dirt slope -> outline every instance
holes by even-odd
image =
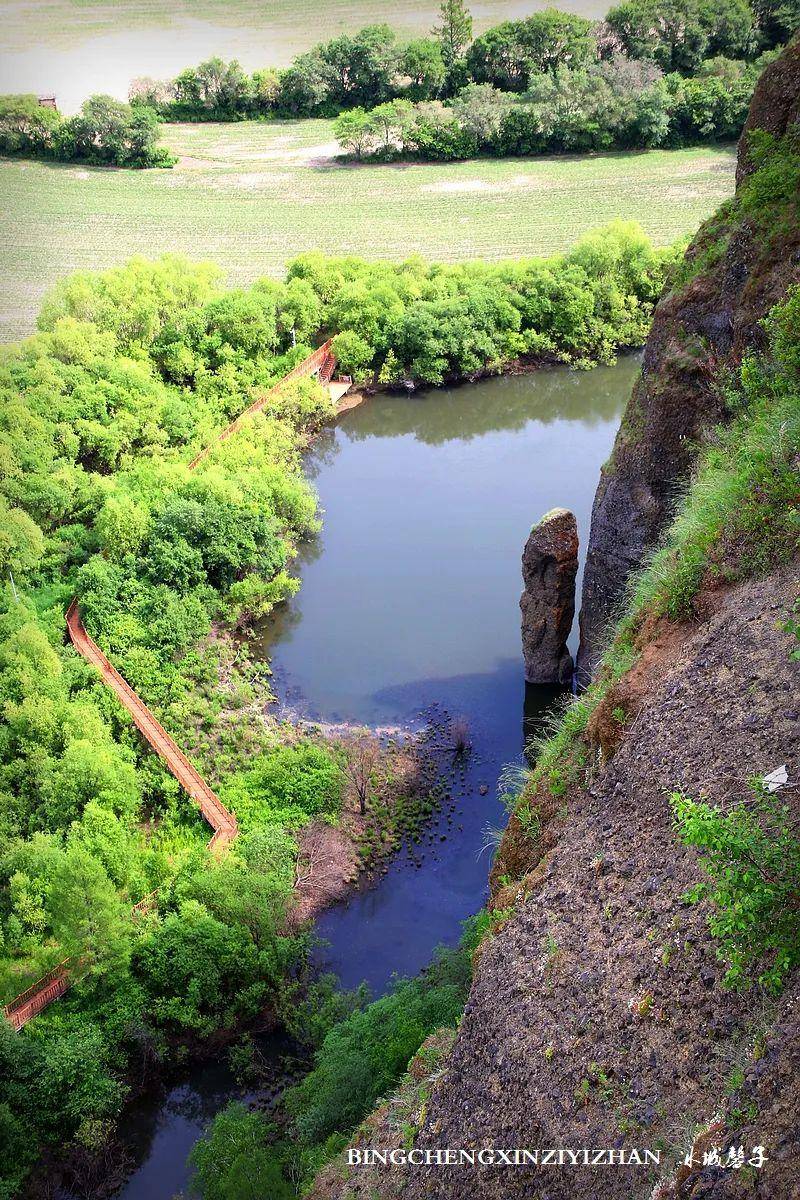
[[[592,787],[568,796],[568,812],[534,893],[484,949],[460,1031],[445,1072],[434,1084],[416,1147],[633,1147],[665,1150],[661,1173],[642,1168],[573,1168],[530,1170],[505,1167],[388,1169],[361,1188],[357,1174],[336,1194],[434,1200],[645,1200],[662,1174],[668,1177],[691,1143],[691,1127],[738,1108],[738,1132],[722,1134],[721,1143],[767,1146],[768,1164],[754,1175],[710,1168],[692,1177],[680,1197],[750,1196],[765,1200],[796,1198],[800,1152],[797,1091],[798,984],[775,1001],[751,991],[738,995],[722,987],[722,972],[706,927],[707,909],[685,902],[685,892],[701,878],[696,853],[675,841],[668,795],[675,788],[719,802],[743,795],[748,779],[786,763],[791,781],[800,779],[800,664],[789,659],[790,641],[779,624],[800,589],[800,563],[776,576],[742,585],[728,593],[713,616],[652,664],[641,710],[614,758]],[[800,819],[800,791],[785,792]]]

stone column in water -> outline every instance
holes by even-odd
[[[567,640],[572,626],[575,607],[575,583],[578,565],[578,537],[575,517],[568,509],[556,508],[544,515],[531,531],[522,556],[522,572],[525,589],[520,600],[522,616],[522,638],[526,680],[531,683],[555,683],[568,684],[572,679],[573,661],[567,649]]]

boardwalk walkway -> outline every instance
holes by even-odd
[[[86,631],[75,598],[66,613],[66,623],[70,639],[77,652],[98,669],[104,681],[115,693],[132,718],[142,735],[159,756],[187,793],[198,805],[203,816],[214,831],[208,847],[216,852],[225,849],[238,835],[237,819],[223,804],[175,742]],[[263,409],[289,380],[317,375],[336,400],[350,387],[350,379],[332,382],[336,359],[329,339],[261,396],[220,434],[213,443],[194,458],[189,465],[193,469],[207,457],[216,444],[231,437],[249,417]],[[70,972],[71,960],[65,960],[4,1007],[3,1014],[18,1031],[31,1019],[68,990],[72,981]],[[136,917],[152,907],[155,898],[152,894],[133,907],[132,915]]]
[[[131,715],[136,726],[188,794],[198,805],[205,819],[214,831],[210,845],[224,847],[236,837],[238,830],[236,819],[226,808],[182,751],[85,630],[78,610],[77,601],[73,600],[66,615],[67,626],[70,638],[76,650],[99,670],[105,683],[114,691],[122,704]]]

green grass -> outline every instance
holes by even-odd
[[[173,171],[131,171],[0,160],[0,193],[6,217],[0,241],[5,280],[0,307],[0,338],[8,341],[31,330],[43,293],[59,278],[77,268],[105,268],[138,253],[153,256],[170,250],[219,262],[232,284],[244,284],[263,274],[280,275],[288,259],[307,249],[399,259],[417,252],[434,259],[502,258],[556,253],[568,249],[583,232],[614,219],[637,220],[660,246],[692,231],[733,191],[733,150],[712,148],[571,158],[488,160],[457,164],[347,167],[330,163],[332,127],[328,121],[168,126],[167,142],[183,159]]]

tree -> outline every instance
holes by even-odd
[[[129,953],[128,927],[129,923],[127,912],[101,863],[78,843],[67,848],[56,867],[48,900],[49,915],[53,931],[67,954],[79,956],[82,966],[103,972],[106,977],[126,964]]]
[[[18,578],[36,567],[44,551],[44,538],[40,528],[22,508],[10,508],[4,498],[0,495],[0,575],[6,583],[10,572],[14,572]]]
[[[41,154],[52,153],[55,143],[55,134],[62,122],[59,113],[52,109],[40,106],[34,94],[0,96],[0,151],[10,154],[21,153]]]
[[[149,514],[129,496],[124,493],[109,495],[96,521],[96,529],[104,550],[112,560],[120,561],[127,555],[138,551],[146,537],[149,525]]]
[[[60,157],[85,159],[91,162],[131,166],[170,166],[177,160],[165,150],[156,146],[161,125],[153,109],[137,105],[133,107],[110,96],[96,95],[84,102],[79,113],[63,122],[58,131],[57,150]]]
[[[445,82],[446,70],[440,43],[433,38],[419,38],[408,43],[402,52],[399,71],[410,80],[405,92],[411,100],[425,100],[438,96]]]
[[[352,734],[344,743],[344,773],[358,804],[360,814],[365,817],[367,810],[367,805],[374,782],[374,777],[380,761],[380,749],[376,737],[366,729]]]
[[[175,83],[170,80],[159,80],[146,76],[133,79],[128,89],[128,101],[132,106],[139,105],[150,107],[158,111],[168,107],[175,99]]]
[[[276,103],[276,107],[292,115],[305,116],[316,114],[325,106],[335,85],[335,73],[329,64],[322,56],[321,49],[318,47],[308,52],[297,56],[291,66],[280,74],[280,85]]]
[[[788,42],[800,26],[800,0],[752,0],[752,6],[755,16],[756,24],[762,45],[766,48],[772,48]]]
[[[280,73],[273,68],[266,68],[254,72],[251,78],[252,100],[257,112],[269,112],[275,108],[280,94]]]
[[[440,44],[442,57],[446,69],[449,73],[463,57],[464,53],[472,38],[472,18],[465,6],[463,0],[443,0],[439,12],[440,23],[431,31]]]
[[[353,36],[343,35],[330,41],[319,48],[323,61],[328,64],[332,74],[330,97],[339,106],[373,106],[390,97],[393,92],[399,57],[394,31],[387,25],[366,26]]]
[[[489,84],[471,84],[460,92],[453,104],[453,111],[462,129],[468,133],[480,147],[490,147],[496,143],[509,102],[505,94]]]
[[[193,108],[230,113],[243,112],[247,110],[253,94],[251,81],[236,59],[226,64],[219,56],[213,56],[196,67],[185,70],[174,81],[175,99],[178,104]]]
[[[409,101],[401,99],[387,102],[374,108],[368,115],[368,125],[370,129],[376,136],[381,148],[387,150],[395,145],[403,145],[405,138],[405,134],[413,122],[414,116],[414,110],[412,105]]]
[[[530,76],[530,61],[529,54],[521,39],[522,24],[508,21],[490,29],[471,44],[467,56],[467,67],[472,80],[478,84],[490,84],[505,91],[520,92],[527,88]]]
[[[336,120],[334,124],[334,135],[344,150],[360,160],[374,147],[374,134],[369,115],[361,106],[342,113]]]
[[[374,355],[373,347],[355,331],[345,330],[334,338],[333,348],[342,369],[345,373],[349,374],[355,379],[365,378]]]
[[[558,67],[568,66],[572,69],[586,64],[596,56],[592,22],[578,15],[549,8],[533,14],[520,23],[519,39],[526,53],[532,73],[554,72]]]
[[[705,58],[719,54],[736,58],[745,57],[753,48],[753,15],[747,0],[719,0],[718,4],[709,0],[627,0],[607,13],[606,22],[620,49],[633,58],[652,58],[667,72],[677,71],[687,74],[694,73]]]
[[[262,1113],[250,1110],[238,1102],[231,1102],[217,1115],[206,1134],[196,1142],[190,1153],[190,1162],[193,1169],[192,1188],[203,1196],[203,1200],[277,1200],[290,1200],[297,1194],[283,1176],[278,1159],[267,1143],[272,1130]]]

